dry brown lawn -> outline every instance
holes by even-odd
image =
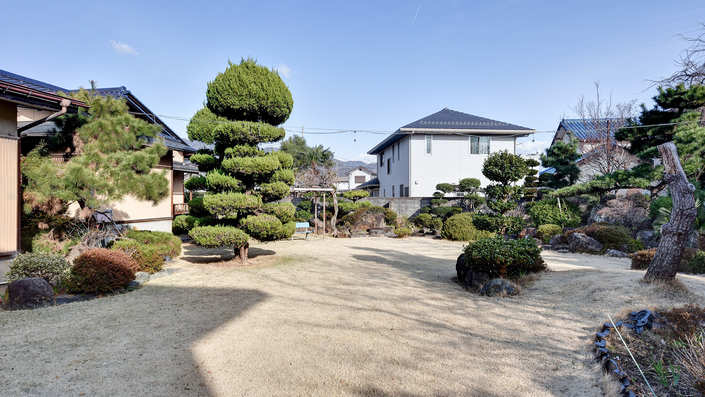
[[[229,250],[208,250],[186,245],[183,257],[172,265],[185,271],[153,281],[140,290],[123,295],[31,311],[0,312],[0,395],[5,396],[544,396],[598,396],[603,391],[591,360],[586,359],[586,340],[600,322],[626,308],[681,305],[688,302],[705,305],[705,276],[679,276],[687,291],[640,283],[643,272],[629,271],[629,260],[582,255],[543,253],[550,270],[515,298],[485,298],[467,292],[455,282],[455,261],[464,244],[423,238],[312,239],[308,242],[299,240],[252,245],[250,267],[235,266]]]

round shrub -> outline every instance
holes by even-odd
[[[212,224],[213,220],[212,218],[202,217],[201,218],[189,215],[180,215],[175,217],[174,221],[172,223],[172,233],[176,235],[188,234],[188,233],[193,227],[202,226],[206,226]]]
[[[545,224],[538,227],[537,232],[537,237],[541,239],[544,243],[548,243],[553,236],[563,233],[563,229],[561,226],[552,224]]]
[[[406,226],[401,226],[403,227],[399,227],[395,228],[394,232],[397,236],[399,238],[403,238],[407,237],[412,234],[412,230],[410,227]]]
[[[467,270],[471,269],[476,271],[488,273],[493,278],[503,276],[503,272],[510,279],[518,278],[526,274],[546,270],[546,265],[541,256],[541,249],[533,239],[505,240],[500,236],[493,238],[482,239],[468,245],[464,248]]]
[[[309,221],[312,217],[313,219],[313,214],[310,212],[303,210],[297,210],[295,214],[295,219],[299,221]]]
[[[431,220],[431,223],[430,228],[435,230],[439,232],[442,230],[444,224],[441,218],[435,218]]]
[[[565,200],[561,200],[561,208],[560,210],[556,199],[546,199],[535,203],[528,211],[535,226],[538,227],[544,224],[551,224],[558,225],[562,227],[578,227],[581,222],[581,213],[578,206]]]
[[[70,272],[70,275],[66,284],[68,292],[76,294],[83,293],[109,293],[118,289],[126,287],[130,282],[135,279],[135,272],[139,270],[137,263],[125,253],[119,250],[111,250],[103,248],[96,248],[87,251],[78,256],[74,261],[74,265]]]
[[[127,239],[121,239],[116,241],[111,244],[110,248],[123,251],[136,261],[138,265],[138,270],[148,272],[151,274],[161,271],[166,257],[176,258],[181,252],[181,238],[165,232],[155,232],[131,230],[126,235]]]
[[[414,225],[415,225],[420,228],[430,228],[433,217],[429,214],[427,214],[421,213],[414,218]]]
[[[71,267],[70,263],[63,258],[60,254],[55,254],[44,252],[34,252],[17,255],[12,261],[9,266],[9,271],[5,273],[4,277],[7,282],[11,282],[19,279],[35,277],[42,278],[52,285],[56,286],[62,278],[67,275]]]
[[[443,224],[441,232],[441,237],[445,239],[459,241],[473,241],[494,236],[494,234],[490,232],[477,230],[473,224],[473,215],[470,213],[461,213],[451,217]]]
[[[244,231],[254,238],[261,241],[272,241],[283,238],[286,238],[282,222],[277,217],[270,215],[265,214],[261,215],[251,215],[240,221],[241,226]]]
[[[295,206],[289,202],[284,203],[267,203],[262,206],[263,211],[268,214],[272,215],[278,218],[282,223],[286,223],[294,219],[295,214],[296,210]]]
[[[601,222],[597,222],[590,225],[584,229],[584,233],[589,236],[600,242],[605,249],[611,249],[622,250],[626,246],[628,247],[633,240],[629,229],[622,226]]]
[[[657,248],[652,248],[650,249],[636,252],[631,255],[631,270],[644,270],[648,268],[656,253]]]
[[[439,217],[446,219],[451,216],[456,215],[462,212],[462,208],[453,206],[438,206],[431,209],[430,213]]]
[[[241,230],[233,227],[221,226],[205,226],[203,227],[196,227],[189,232],[189,235],[194,242],[198,245],[214,248],[229,245],[234,245],[235,249],[249,246],[249,236]]]
[[[697,251],[688,261],[688,267],[690,271],[694,274],[705,274],[705,252],[701,251]]]
[[[189,215],[196,217],[206,217],[211,214],[205,209],[203,202],[203,198],[197,197],[199,198],[194,198],[188,202]]]

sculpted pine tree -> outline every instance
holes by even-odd
[[[290,187],[294,182],[293,157],[283,152],[264,153],[257,145],[282,140],[285,135],[284,129],[277,127],[288,119],[293,107],[293,100],[289,90],[275,71],[259,65],[251,58],[236,64],[230,63],[227,69],[208,84],[206,106],[195,114],[187,128],[189,139],[215,144],[215,151],[201,151],[191,157],[191,161],[197,164],[202,172],[207,172],[205,177],[190,179],[186,187],[208,190],[203,202],[206,210],[223,226],[194,228],[190,234],[196,244],[213,247],[233,244],[237,255],[242,262],[247,260],[248,237],[268,241],[290,237],[296,228],[292,220],[296,209],[291,203],[278,204],[274,202],[288,195]]]
[[[82,90],[72,95],[90,105],[88,114],[64,116],[57,121],[60,130],[47,144],[71,151],[72,157],[66,163],[56,164],[47,156],[45,145],[40,145],[28,155],[22,169],[27,181],[24,192],[27,205],[25,211],[45,207],[39,203],[58,201],[65,205],[75,202],[79,204],[82,216],[88,216],[92,211],[108,203],[119,200],[128,195],[156,203],[169,195],[169,182],[164,172],[152,172],[167,150],[158,137],[159,128],[131,115],[124,100],[95,94],[95,82],[90,90]]]

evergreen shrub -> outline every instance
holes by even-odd
[[[203,202],[203,198],[197,196],[188,202],[189,211],[189,215],[196,217],[207,217],[211,214],[205,209]]]
[[[666,208],[670,211],[673,205],[672,198],[668,196],[660,196],[652,201],[649,206],[649,218],[653,219],[657,218],[660,214],[660,208]]]
[[[207,226],[203,227],[195,227],[189,232],[189,236],[199,245],[212,248],[219,247],[226,245],[233,245],[236,249],[249,246],[249,236],[244,232],[242,230],[231,227],[223,226]]]
[[[442,226],[441,237],[445,239],[459,241],[473,241],[494,236],[494,233],[477,230],[473,224],[473,215],[470,213],[462,213],[450,217]]]
[[[467,269],[489,273],[492,278],[501,277],[503,267],[506,272],[506,278],[515,279],[529,273],[539,272],[546,269],[546,265],[541,256],[541,249],[533,239],[505,240],[500,236],[482,239],[468,245],[464,249]]]
[[[253,237],[261,241],[272,241],[290,237],[284,227],[282,223],[276,216],[265,214],[261,215],[250,215],[240,221],[240,224],[243,230]]]
[[[528,211],[535,226],[538,227],[545,224],[551,224],[558,225],[562,227],[578,227],[581,222],[581,213],[578,206],[570,202],[563,200],[561,202],[561,208],[560,210],[556,199],[546,199],[538,202],[531,206]]]
[[[473,218],[473,223],[477,229],[495,233],[516,234],[525,228],[526,225],[522,217],[518,216],[505,216],[498,214],[475,214]]]
[[[412,234],[412,230],[410,227],[406,226],[403,226],[395,228],[394,232],[397,236],[399,238],[403,238],[407,237]]]
[[[545,224],[538,227],[537,232],[537,237],[543,241],[544,243],[548,243],[553,236],[563,233],[563,229],[561,226],[552,224]]]
[[[433,217],[429,214],[421,213],[414,218],[414,225],[420,228],[431,228],[431,224]]]
[[[584,228],[584,233],[589,236],[600,242],[605,249],[611,249],[622,250],[625,246],[628,247],[634,240],[631,236],[630,230],[625,227],[602,222],[596,222]]]
[[[701,251],[697,251],[687,262],[689,270],[694,274],[705,274],[705,252]]]
[[[165,232],[158,232],[129,230],[126,236],[129,239],[121,239],[113,242],[110,248],[116,250],[120,250],[124,252],[134,259],[137,263],[140,271],[148,272],[151,274],[161,271],[166,257],[176,258],[181,252],[181,238]]]
[[[42,278],[52,285],[56,286],[68,273],[71,267],[70,263],[63,258],[60,254],[55,254],[44,252],[31,252],[17,255],[12,261],[9,266],[9,271],[5,273],[4,278],[6,282],[11,282],[19,279],[35,277]]]
[[[284,203],[269,203],[263,204],[262,208],[265,213],[273,215],[279,219],[282,223],[286,223],[294,219],[296,209],[292,203],[288,202]]]
[[[172,223],[172,233],[175,235],[189,234],[188,233],[193,227],[202,226],[206,226],[212,224],[213,220],[210,218],[205,217],[201,217],[201,218],[189,215],[177,215]]]
[[[138,266],[136,262],[125,253],[119,250],[111,250],[103,248],[96,248],[87,251],[78,256],[74,261],[74,265],[70,272],[70,275],[66,283],[67,291],[74,294],[87,293],[109,293],[118,289],[126,287],[130,282],[135,279],[135,274],[138,270]]]

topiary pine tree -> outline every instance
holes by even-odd
[[[550,147],[546,149],[546,153],[540,155],[542,167],[550,168],[554,168],[554,173],[545,173],[541,175],[541,181],[547,187],[558,189],[572,185],[577,181],[580,174],[580,170],[575,162],[580,158],[576,144],[567,144],[561,141],[557,141]]]
[[[247,260],[248,235],[261,241],[267,241],[290,237],[294,231],[294,223],[289,219],[277,218],[283,214],[293,213],[294,209],[291,203],[262,205],[288,196],[290,187],[294,183],[293,156],[283,152],[266,153],[258,148],[258,144],[280,141],[285,137],[285,129],[277,127],[288,119],[293,107],[293,100],[290,92],[276,71],[259,65],[252,59],[243,60],[238,64],[229,63],[228,68],[208,84],[206,106],[195,114],[187,128],[189,139],[215,144],[214,152],[201,151],[190,158],[207,175],[191,183],[207,190],[203,202],[205,209],[224,227],[204,229],[194,228],[190,234],[196,243],[204,246],[235,245],[236,256],[243,262]]]
[[[473,210],[484,203],[484,198],[479,196],[477,192],[481,185],[481,180],[474,178],[464,178],[459,181],[458,187],[460,191],[466,193],[463,198],[464,205],[469,206],[471,211],[475,211]]]
[[[524,194],[524,187],[511,185],[527,175],[528,169],[526,161],[520,156],[510,153],[506,150],[490,154],[484,162],[482,171],[483,175],[492,181],[497,183],[488,185],[485,189],[485,195],[487,199],[487,206],[502,215],[516,207],[516,203]]]

